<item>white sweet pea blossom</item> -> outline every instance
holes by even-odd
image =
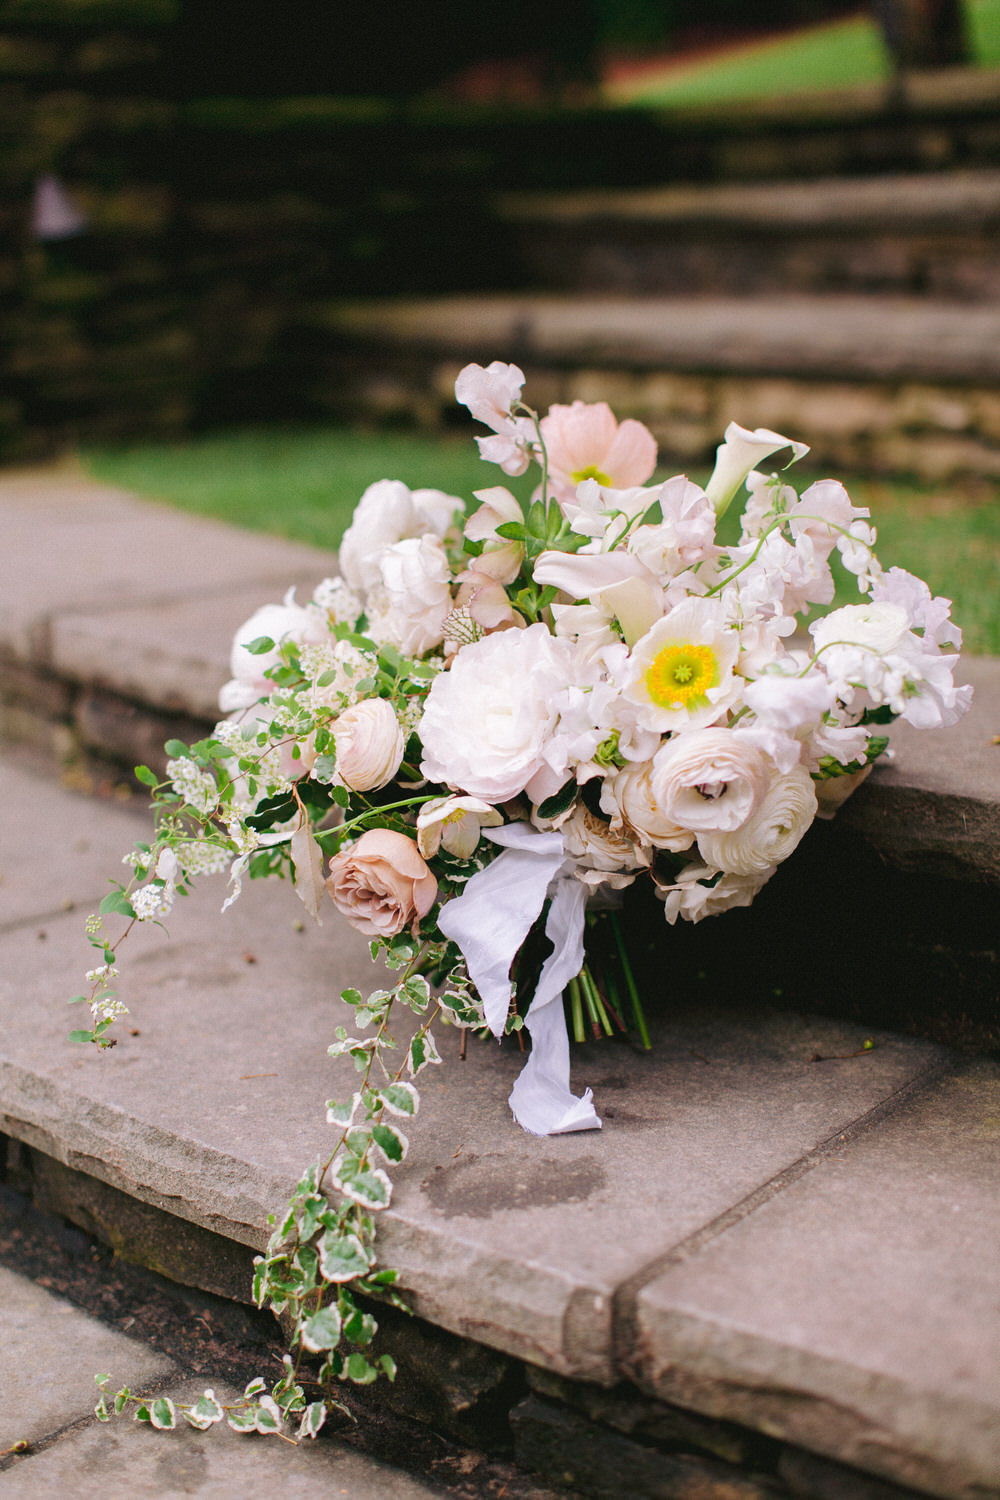
[[[910,630],[920,635],[927,644],[946,650],[957,651],[962,642],[962,630],[950,619],[951,600],[941,596],[932,596],[928,584],[901,568],[893,567],[881,573],[873,585],[871,597],[875,604],[890,603],[905,610]]]
[[[717,513],[723,513],[747,477],[767,457],[787,447],[792,447],[795,461],[808,454],[808,446],[766,429],[760,428],[750,431],[733,422],[726,427],[723,443],[718,447],[715,467],[705,492]]]
[[[639,722],[662,733],[706,727],[718,721],[739,698],[741,681],[733,676],[739,649],[739,634],[728,627],[723,607],[718,601],[689,597],[658,621],[633,647],[622,689],[625,696],[637,705]]]
[[[774,779],[756,809],[747,820],[734,829],[698,833],[698,848],[708,864],[729,874],[740,876],[758,876],[767,874],[793,852],[816,816],[817,800],[814,784],[808,772],[800,764],[787,773]]]
[[[452,796],[431,799],[420,808],[416,821],[418,850],[425,859],[430,859],[441,847],[458,858],[469,859],[478,845],[482,828],[500,826],[503,821],[502,814],[480,798],[465,796]]]
[[[474,492],[475,498],[481,502],[479,508],[465,521],[464,534],[470,541],[485,543],[483,551],[474,562],[474,568],[488,575],[500,584],[508,584],[516,578],[524,558],[525,550],[523,542],[503,538],[497,535],[497,527],[504,524],[523,523],[524,517],[520,503],[510,491],[501,485]]]
[[[487,368],[474,364],[465,367],[456,380],[456,398],[461,404],[466,405],[474,417],[492,429],[496,436],[476,439],[482,459],[498,464],[504,472],[513,477],[525,473],[535,447],[535,430],[530,418],[512,415],[513,405],[519,401],[525,377],[517,366],[494,360]]]
[[[513,405],[520,399],[525,380],[524,373],[515,365],[494,360],[487,368],[471,363],[461,371],[455,382],[455,393],[457,401],[468,408],[473,417],[495,431],[503,431],[511,418]]]

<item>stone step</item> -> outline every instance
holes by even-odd
[[[743,183],[678,183],[652,188],[502,195],[495,204],[496,215],[509,229],[529,286],[547,289],[649,296],[877,293],[976,303],[994,302],[1000,287],[1000,171],[980,169]]]
[[[556,1482],[610,1498],[616,1472],[638,1498],[707,1493],[756,1499],[923,1495],[979,1500],[1000,1486],[1000,1198],[995,1161],[1000,1072],[994,1058],[968,1058],[935,1043],[745,1001],[730,1006],[663,983],[647,989],[655,1041],[651,1055],[609,1042],[576,1049],[575,1084],[593,1086],[604,1131],[539,1140],[514,1126],[504,1100],[522,1061],[515,1047],[472,1042],[462,1063],[455,1033],[439,1034],[444,1066],[421,1074],[421,1110],[378,1241],[383,1264],[395,1265],[417,1322],[385,1317],[387,1345],[407,1368],[393,1397],[447,1429],[484,1411],[487,1431]],[[332,913],[304,931],[288,886],[254,886],[220,919],[221,881],[204,883],[162,930],[135,932],[122,953],[120,991],[131,1012],[115,1051],[103,1056],[65,1040],[73,1016],[64,1003],[90,959],[82,928],[122,855],[147,827],[133,809],[83,799],[9,763],[0,769],[4,917],[0,936],[0,1130],[7,1139],[6,1173],[38,1203],[185,1285],[247,1301],[251,1258],[305,1165],[330,1148],[323,1101],[351,1087],[352,1070],[327,1059],[342,985],[373,983],[366,942]],[[842,966],[844,988],[874,982],[852,955]]]
[[[512,360],[529,374],[531,392],[541,409],[555,400],[607,400],[620,416],[635,415],[651,426],[665,455],[680,462],[707,463],[727,421],[809,436],[813,463],[848,470],[917,475],[936,480],[955,475],[1000,476],[1000,314],[995,305],[965,305],[930,299],[850,295],[638,296],[503,292],[483,295],[336,303],[319,310],[302,340],[324,375],[308,392],[316,409],[347,418],[384,418],[439,425],[453,415],[455,374],[467,361]]]

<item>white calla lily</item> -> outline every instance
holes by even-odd
[[[722,514],[750,473],[767,457],[787,447],[792,448],[795,462],[805,456],[809,450],[808,445],[790,439],[767,429],[760,428],[750,431],[733,422],[727,426],[723,442],[717,449],[716,465],[705,492],[718,514]]]

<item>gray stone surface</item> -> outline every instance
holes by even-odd
[[[505,1099],[522,1061],[515,1045],[473,1044],[463,1065],[454,1032],[439,1033],[447,1065],[422,1074],[422,1112],[410,1131],[414,1144],[379,1240],[384,1257],[399,1268],[416,1310],[434,1322],[551,1368],[607,1383],[614,1379],[614,1299],[623,1283],[784,1172],[927,1071],[940,1054],[931,1044],[885,1036],[873,1052],[854,1058],[864,1034],[847,1023],[771,1012],[728,1015],[671,1000],[658,1020],[651,1056],[615,1044],[578,1049],[575,1081],[592,1087],[606,1118],[603,1134],[533,1139],[513,1125]],[[301,910],[290,887],[249,885],[234,909],[219,917],[224,882],[217,877],[174,911],[169,938],[155,928],[134,933],[122,954],[120,993],[132,1011],[113,1052],[103,1055],[64,1040],[75,1016],[63,1003],[92,961],[78,911],[47,922],[43,964],[37,937],[25,927],[0,939],[0,1129],[123,1191],[247,1245],[263,1244],[266,1214],[282,1205],[304,1165],[332,1147],[323,1101],[348,1094],[356,1076],[348,1063],[331,1064],[325,1050],[344,1014],[336,997],[347,983],[370,988],[375,979],[365,941],[331,912],[322,927],[301,928]],[[36,837],[51,847],[68,825],[66,806],[39,796]],[[120,858],[119,827],[108,831],[109,868]],[[840,1059],[814,1064],[813,1053]]]
[[[143,672],[161,673],[165,657],[188,657],[199,709],[203,708],[207,651],[223,681],[232,631],[256,605],[281,594],[296,581],[315,582],[331,569],[332,558],[304,545],[248,533],[222,523],[182,513],[56,469],[5,475],[0,485],[0,532],[5,540],[0,565],[0,651],[52,665],[54,649],[70,672],[95,669],[104,650],[110,649],[119,668],[124,654],[114,643],[140,628],[140,697]],[[218,636],[198,640],[198,625],[208,609],[210,625],[218,622]],[[173,607],[184,600],[193,608],[185,629]],[[168,669],[155,690],[176,691],[176,678]],[[105,623],[96,640],[80,616]],[[146,616],[147,624],[138,628],[135,606]],[[113,622],[119,610],[124,617],[120,627]]]
[[[0,1451],[19,1441],[33,1443],[92,1414],[97,1397],[95,1373],[113,1373],[114,1378],[135,1388],[165,1379],[174,1368],[169,1359],[111,1329],[26,1278],[0,1266],[0,1350],[2,1354],[2,1380],[0,1384]],[[8,1472],[0,1482],[6,1494],[12,1478]],[[81,1493],[70,1486],[65,1493]],[[47,1493],[39,1487],[34,1494]]]
[[[25,922],[36,926],[48,916],[77,907],[93,910],[110,888],[109,881],[124,874],[111,852],[118,845],[124,854],[149,824],[135,809],[130,810],[112,802],[94,800],[74,795],[11,761],[0,761],[0,917],[0,931]]]
[[[222,1424],[202,1434],[187,1427],[175,1432],[158,1432],[125,1416],[109,1424],[97,1424],[66,1434],[42,1452],[21,1457],[1,1478],[4,1495],[24,1500],[59,1494],[78,1500],[172,1500],[180,1496],[197,1496],[204,1500],[232,1500],[236,1497],[272,1493],[286,1500],[388,1500],[433,1500],[447,1491],[358,1453],[334,1439],[324,1438],[292,1447],[272,1436],[238,1434]],[[186,1382],[159,1392],[179,1401],[196,1401],[206,1384]],[[239,1393],[218,1382],[212,1388],[221,1402],[234,1401]]]
[[[996,1166],[1000,1130],[1000,1064],[985,1058],[954,1065],[880,1126],[829,1152],[810,1172],[685,1261],[671,1266],[642,1290],[637,1300],[635,1372],[645,1387],[671,1400],[751,1425],[885,1477],[942,1495],[987,1496],[1000,1490],[1000,1181]]]
[[[331,332],[373,342],[479,360],[494,358],[542,363],[607,364],[614,368],[645,368],[875,380],[920,378],[995,383],[1000,373],[1000,309],[991,304],[970,306],[908,298],[873,298],[847,295],[684,298],[502,294],[332,304],[323,320]]]

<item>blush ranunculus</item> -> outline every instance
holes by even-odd
[[[335,906],[357,930],[370,937],[389,938],[416,924],[433,906],[437,893],[437,880],[420,854],[413,840],[393,830],[373,829],[365,833],[353,844],[342,850],[331,860],[325,885]]]

